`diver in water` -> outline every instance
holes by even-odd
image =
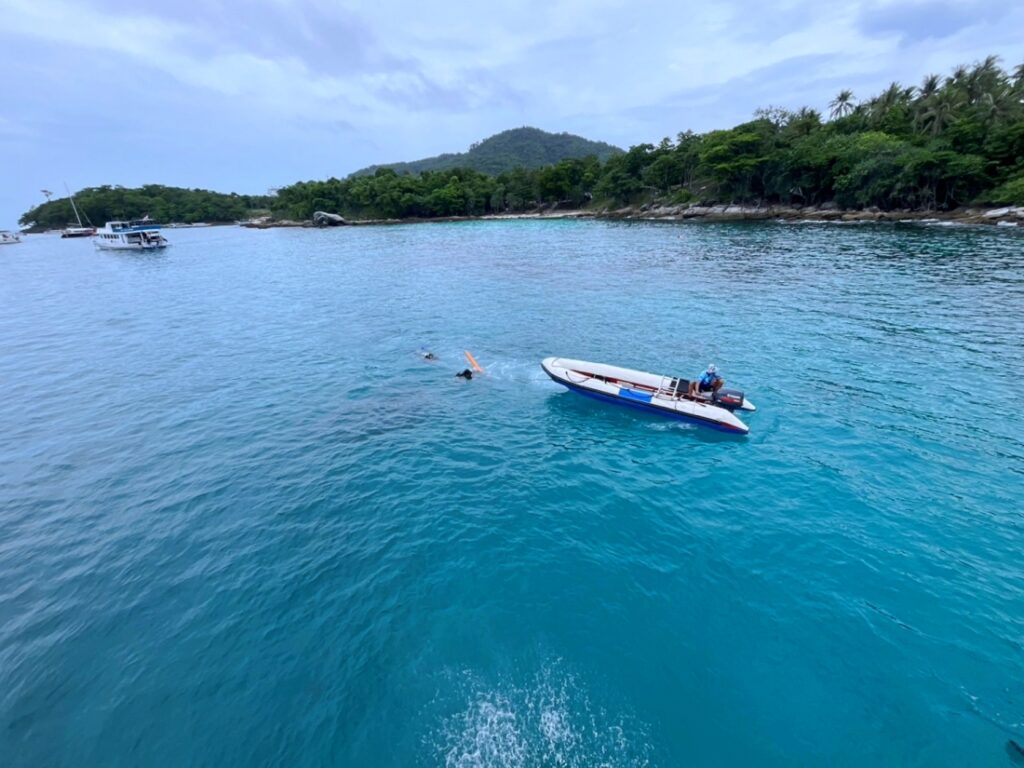
[[[461,377],[467,380],[471,380],[473,377],[473,372],[467,368],[462,371],[455,374],[456,377]]]

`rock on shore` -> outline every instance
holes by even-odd
[[[343,217],[337,214],[321,211],[317,211],[313,213],[312,224],[317,227],[340,226],[349,224]]]

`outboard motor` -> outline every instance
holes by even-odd
[[[727,409],[731,411],[739,408],[743,405],[744,399],[744,393],[738,390],[721,388],[715,393],[713,401],[716,405]]]

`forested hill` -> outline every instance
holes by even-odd
[[[465,168],[494,175],[517,168],[532,169],[554,164],[566,159],[576,159],[593,156],[603,161],[616,154],[620,154],[622,150],[605,142],[593,141],[568,133],[549,133],[533,127],[521,127],[499,133],[475,144],[466,153],[448,153],[421,160],[371,166],[356,172],[352,176],[371,175],[380,168],[389,168],[400,174]]]
[[[248,218],[251,211],[269,209],[272,198],[265,196],[252,196],[220,193],[198,189],[188,189],[158,185],[146,185],[139,188],[127,188],[116,186],[104,186],[84,189],[75,194],[75,201],[85,223],[102,226],[108,221],[140,218],[147,216],[160,223],[223,223]],[[64,197],[51,200],[27,211],[20,219],[20,224],[36,231],[60,228],[76,222],[69,199]]]
[[[401,169],[421,171],[407,176],[383,167],[371,175],[297,183],[280,189],[272,207],[277,216],[307,220],[316,209],[356,218],[396,218],[455,216],[523,211],[551,205],[604,209],[659,203],[672,205],[734,203],[861,209],[935,211],[968,206],[1024,206],[1024,63],[1005,70],[994,56],[969,66],[958,66],[947,75],[929,74],[917,86],[894,83],[880,93],[859,98],[847,89],[838,93],[824,113],[809,106],[796,110],[760,108],[747,123],[698,135],[688,131],[654,144],[640,144],[601,160],[593,156],[549,161],[538,155],[517,158],[518,165],[547,162],[543,167],[521,167],[495,172],[492,165],[429,170],[410,164]],[[489,155],[502,156],[501,147],[515,146],[524,129],[495,136],[464,155],[445,158],[443,162],[463,166],[485,147]]]

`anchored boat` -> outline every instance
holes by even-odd
[[[69,238],[90,237],[96,234],[97,229],[89,221],[89,226],[83,225],[80,213],[76,206],[74,197],[65,183],[65,187],[77,222],[77,226],[70,225],[61,231],[61,238]]]
[[[734,434],[747,434],[750,428],[733,413],[738,410],[752,412],[757,409],[739,390],[721,389],[714,393],[705,393],[695,398],[687,396],[689,381],[678,377],[665,376],[604,364],[564,358],[548,357],[540,365],[550,378],[573,391],[596,399],[634,407],[666,416],[685,420],[718,430]]]
[[[160,233],[160,225],[146,220],[129,222],[121,221],[108,222],[105,227],[97,232],[94,243],[98,248],[106,250],[154,250],[167,247],[170,242]]]

